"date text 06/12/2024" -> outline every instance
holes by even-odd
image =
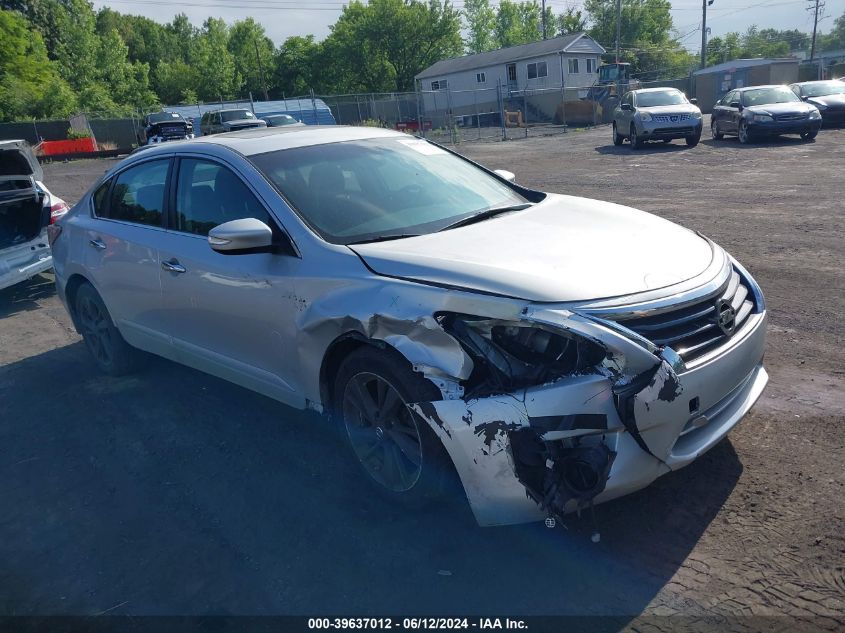
[[[428,617],[395,619],[389,618],[369,617],[365,618],[308,618],[308,629],[315,630],[439,630],[461,629],[466,630],[474,629],[481,630],[523,630],[528,628],[524,620],[507,618],[446,618]]]

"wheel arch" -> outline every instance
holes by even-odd
[[[80,273],[73,273],[66,283],[64,291],[68,310],[75,329],[77,333],[81,333],[76,310],[76,299],[79,288],[86,283],[93,285],[89,279]]]

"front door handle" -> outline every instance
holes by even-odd
[[[174,259],[170,261],[162,261],[161,265],[162,269],[169,272],[178,273],[186,273],[186,268],[180,264],[177,260]]]
[[[89,245],[97,249],[102,250],[103,250],[107,248],[106,244],[100,239],[96,238],[89,241]]]

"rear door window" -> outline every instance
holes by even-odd
[[[124,171],[117,176],[112,190],[106,215],[109,219],[126,221],[151,226],[162,226],[166,185],[167,177],[170,161],[166,159],[147,162]]]

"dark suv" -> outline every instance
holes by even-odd
[[[242,109],[224,109],[208,112],[203,115],[200,123],[200,127],[202,135],[208,135],[250,128],[261,127],[266,127],[266,122],[258,118],[249,110],[244,108]]]

